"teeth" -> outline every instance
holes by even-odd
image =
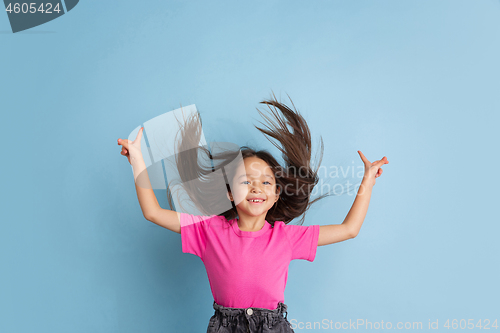
[[[252,202],[263,202],[263,200],[249,200]]]

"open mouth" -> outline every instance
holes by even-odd
[[[251,204],[257,204],[255,205],[262,204],[265,200],[263,199],[249,199],[251,200],[246,200]]]

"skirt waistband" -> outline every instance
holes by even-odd
[[[235,322],[236,318],[241,316],[245,317],[244,322],[255,321],[265,321],[270,329],[276,322],[280,321],[279,317],[283,318],[283,313],[285,313],[285,321],[287,318],[287,305],[281,302],[278,303],[278,307],[273,310],[268,309],[251,307],[247,308],[232,308],[223,306],[218,304],[214,301],[215,317],[220,319],[222,326],[228,326],[230,322]]]
[[[253,307],[245,308],[237,308],[225,307],[219,304],[214,301],[213,303],[213,307],[216,311],[224,315],[229,316],[236,316],[241,314],[245,314],[250,316],[253,315],[279,315],[285,312],[285,319],[287,316],[287,305],[279,301],[277,308],[272,310],[270,309]]]

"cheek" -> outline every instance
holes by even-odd
[[[234,188],[233,197],[237,204],[242,200],[246,199],[247,193],[248,195],[248,190],[246,187],[242,186],[238,186]]]
[[[275,186],[270,187],[267,191],[269,194],[269,196],[276,197],[277,195],[277,187]]]

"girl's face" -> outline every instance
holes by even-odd
[[[273,207],[279,196],[274,175],[270,166],[262,159],[255,157],[244,158],[244,162],[240,165],[233,180],[232,193],[232,199],[237,207],[239,215],[259,216],[263,214],[265,215],[269,209]]]

